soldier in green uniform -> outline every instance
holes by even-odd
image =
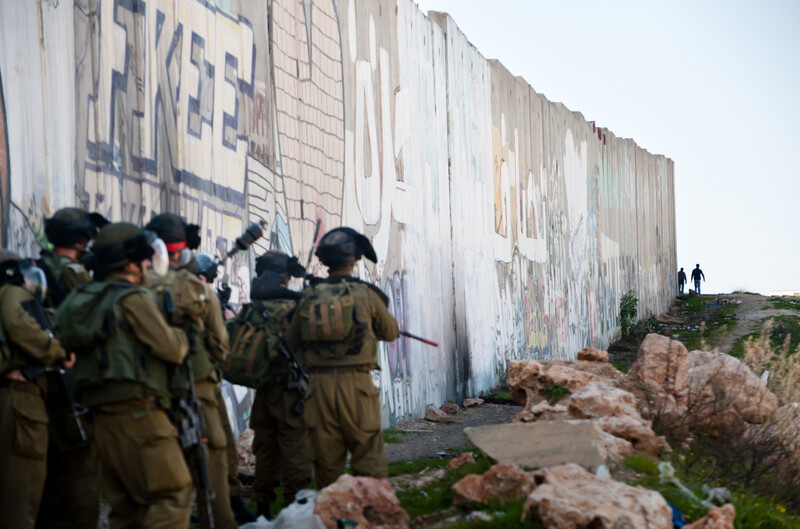
[[[255,477],[253,487],[258,507],[258,514],[270,519],[272,514],[269,506],[276,500],[276,487],[280,485],[282,476],[284,497],[286,504],[293,502],[297,492],[311,484],[312,460],[309,434],[303,415],[303,404],[305,396],[296,389],[287,389],[287,385],[298,381],[299,375],[287,357],[277,352],[272,355],[264,385],[258,388],[251,411],[250,424],[254,431],[253,451],[256,457]],[[246,317],[250,323],[256,326],[267,317],[276,322],[277,331],[284,335],[288,330],[292,314],[302,294],[286,288],[290,277],[305,277],[305,270],[296,259],[280,252],[269,252],[256,259],[256,278],[251,289],[252,303],[244,306],[240,313],[240,319]]]
[[[160,311],[153,293],[142,287],[149,267],[166,274],[166,252],[163,241],[131,224],[115,222],[101,229],[93,246],[96,262],[107,280],[82,286],[70,293],[56,312],[55,321],[56,331],[66,347],[79,353],[71,377],[76,399],[93,411],[95,440],[102,467],[102,492],[112,508],[109,519],[111,529],[130,528],[175,528],[188,526],[192,499],[191,477],[177,439],[177,432],[166,411],[171,397],[169,379],[170,368],[183,361],[188,351],[188,339],[182,330],[169,326]]]
[[[221,398],[219,364],[228,353],[228,334],[223,321],[218,300],[213,290],[188,269],[193,257],[189,246],[199,247],[199,226],[186,224],[178,215],[166,213],[155,216],[146,227],[165,241],[168,252],[170,269],[166,276],[154,278],[147,283],[152,289],[170,291],[176,308],[170,322],[185,330],[194,341],[194,348],[189,358],[194,376],[196,391],[200,403],[208,444],[208,469],[214,498],[211,502],[214,528],[230,529],[238,527],[231,508],[227,476],[227,441],[218,403]],[[193,459],[189,458],[196,489],[200,492],[198,469],[194,467]],[[206,509],[199,509],[201,527],[210,527]]]
[[[395,318],[388,312],[385,296],[376,288],[351,276],[356,261],[363,256],[376,263],[377,257],[368,239],[350,228],[337,228],[327,233],[320,241],[316,254],[329,269],[329,277],[315,282],[305,290],[303,299],[298,305],[287,335],[288,344],[301,353],[310,374],[308,399],[304,417],[310,429],[315,460],[315,472],[318,487],[322,488],[333,482],[344,472],[347,452],[351,453],[351,468],[354,475],[386,477],[388,472],[381,430],[379,391],[374,384],[370,371],[378,369],[377,340],[394,341],[400,332]]]
[[[41,376],[29,381],[20,370],[28,366],[48,366],[66,359],[65,351],[51,333],[44,330],[26,310],[25,304],[35,300],[29,289],[37,283],[44,285],[44,274],[29,262],[6,250],[0,250],[0,328],[3,340],[0,344],[0,526],[11,528],[34,528],[46,476],[48,437],[48,418],[44,398],[45,383]],[[71,361],[64,367],[72,367]]]
[[[231,507],[235,518],[238,523],[242,524],[256,521],[256,517],[246,506],[241,495],[244,491],[244,487],[238,477],[239,455],[236,440],[234,436],[222,391],[220,389],[217,393],[217,405],[220,416],[220,421],[224,429],[226,440],[227,477]],[[218,265],[217,261],[209,254],[202,252],[195,252],[191,262],[185,267],[196,275],[205,283],[210,285],[216,278]]]
[[[56,527],[60,522],[76,527],[93,527],[98,523],[100,500],[100,472],[99,461],[94,445],[90,417],[83,417],[83,424],[89,438],[86,442],[77,442],[66,439],[63,424],[66,417],[63,404],[64,396],[52,383],[47,398],[48,410],[52,419],[49,426],[50,441],[48,451],[48,473],[36,527],[42,529]],[[63,208],[44,221],[45,233],[53,247],[52,251],[43,250],[37,264],[45,273],[48,283],[46,306],[54,310],[72,290],[91,281],[91,276],[82,263],[88,243],[107,222],[101,215],[76,208]]]

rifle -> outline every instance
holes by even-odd
[[[72,435],[66,434],[66,438],[72,438],[75,433],[80,441],[85,443],[88,439],[81,417],[88,413],[88,409],[78,404],[74,400],[66,370],[60,365],[46,367],[38,366],[28,366],[21,369],[21,373],[29,381],[44,373],[53,376],[57,379],[60,392],[63,396],[70,420],[74,428]],[[32,299],[22,303],[22,307],[30,316],[34,318],[41,328],[52,337],[55,336],[39,299]]]
[[[191,454],[198,477],[198,508],[203,509],[207,517],[209,528],[214,529],[214,520],[211,502],[215,496],[211,486],[211,482],[208,464],[208,440],[205,430],[202,413],[197,397],[194,376],[190,357],[197,353],[196,338],[195,331],[189,330],[187,334],[189,341],[189,354],[180,367],[188,382],[188,390],[185,398],[177,397],[173,399],[171,415],[177,429],[179,442],[185,454]],[[174,303],[170,292],[165,290],[163,294],[164,311],[171,317],[175,311]]]

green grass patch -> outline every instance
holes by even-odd
[[[390,444],[394,444],[402,442],[402,436],[406,435],[406,432],[404,430],[397,428],[387,428],[382,431],[384,443]]]
[[[744,336],[739,339],[734,346],[730,354],[741,359],[744,355],[744,345],[750,339],[756,340],[761,337],[764,324],[772,318],[773,324],[770,330],[769,344],[771,349],[775,351],[780,351],[784,350],[784,344],[788,343],[788,348],[786,351],[792,353],[796,352],[800,346],[800,316],[781,315],[769,318],[763,318],[759,324],[761,330]]]
[[[739,305],[717,305],[705,321],[705,325],[703,330],[684,330],[676,331],[679,340],[682,341],[688,350],[701,350],[704,344],[709,347],[713,347],[719,344],[722,337],[733,328],[736,322],[736,315]],[[692,301],[700,297],[692,297]]]
[[[618,370],[623,373],[627,373],[629,369],[632,364],[616,361],[612,361],[611,364]]]
[[[800,299],[794,298],[773,297],[768,300],[773,305],[772,307],[766,306],[762,310],[767,310],[771,308],[782,310],[800,310]]]
[[[637,472],[649,475],[658,475],[658,465],[659,461],[650,456],[642,454],[638,454],[627,457],[623,462],[625,466]]]
[[[444,478],[420,489],[402,490],[397,490],[397,496],[402,506],[408,513],[412,520],[419,516],[430,514],[450,508],[453,502],[451,486],[468,474],[484,474],[491,466],[490,459],[479,453],[474,456],[476,461],[462,466],[447,473]],[[438,464],[446,464],[447,460],[438,460]],[[417,462],[411,462],[406,465],[411,465]]]
[[[419,459],[421,460],[408,461],[410,462],[402,461],[392,462],[388,463],[388,471],[390,477],[407,474],[415,474],[427,469],[434,469],[446,466],[450,459]]]
[[[709,307],[705,304],[707,303],[713,302],[715,298],[701,295],[699,296],[679,295],[678,299],[682,301],[684,305],[678,310],[682,315],[689,316],[696,315],[701,313]]]
[[[570,394],[570,391],[565,387],[557,385],[549,385],[543,389],[541,393],[547,400],[550,404],[554,404],[561,400],[566,396]]]
[[[744,346],[747,341],[751,339],[755,339],[760,336],[760,333],[751,333],[741,337],[737,340],[729,354],[732,356],[740,359],[744,357],[745,350]]]
[[[522,499],[517,501],[508,502],[504,504],[495,506],[476,505],[471,511],[479,510],[489,514],[493,517],[491,521],[480,520],[476,518],[469,519],[447,526],[450,529],[470,529],[474,528],[487,529],[514,529],[518,528],[529,529],[542,529],[545,527],[539,522],[522,522],[521,519],[526,499]]]

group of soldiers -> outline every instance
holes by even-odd
[[[335,228],[319,239],[315,253],[328,270],[328,278],[309,278],[296,258],[274,250],[257,257],[250,302],[226,322],[216,293],[211,286],[217,268],[214,260],[195,251],[200,245],[199,227],[173,214],[156,214],[144,228],[128,223],[109,223],[101,215],[67,207],[45,221],[45,233],[53,248],[34,261],[0,249],[0,528],[97,528],[101,498],[108,502],[110,528],[188,528],[195,497],[201,528],[229,528],[256,519],[241,500],[242,486],[238,479],[238,453],[220,386],[222,377],[257,389],[249,423],[255,433],[256,474],[253,486],[258,514],[270,518],[277,487],[283,486],[286,504],[315,479],[320,490],[344,473],[348,451],[353,474],[385,478],[387,469],[381,430],[379,393],[369,372],[377,368],[377,341],[397,339],[399,329],[380,290],[351,276],[360,257],[378,261],[368,238],[349,228]],[[302,293],[288,289],[291,277],[302,278],[306,285]]]

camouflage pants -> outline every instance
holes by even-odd
[[[276,499],[275,488],[283,483],[285,501],[287,505],[294,501],[295,494],[300,490],[309,486],[312,472],[312,459],[310,447],[310,437],[303,416],[295,417],[290,411],[298,396],[296,392],[288,392],[280,385],[267,385],[258,390],[253,404],[250,425],[255,434],[253,445],[253,451],[256,457],[255,477],[253,486],[256,502],[270,504]]]

